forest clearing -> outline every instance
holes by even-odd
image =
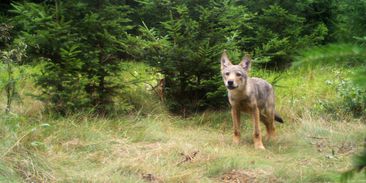
[[[352,182],[357,183],[366,182],[366,74],[365,1],[342,1],[326,0],[302,1],[194,1],[148,0],[115,1],[111,0],[21,0],[0,1],[0,182],[243,182]],[[233,139],[234,132],[228,93],[233,88],[227,87],[222,61],[224,49],[228,54],[233,65],[242,60],[243,72],[234,76],[241,81],[250,77],[262,78],[273,87],[275,94],[275,110],[285,123],[275,123],[276,136],[269,141],[265,139],[266,127],[260,124],[265,149],[256,149],[253,140],[253,124],[251,115],[243,114],[240,120],[241,141],[237,145]],[[243,62],[250,58],[250,67]]]

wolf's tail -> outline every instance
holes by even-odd
[[[278,115],[280,114],[275,113],[275,121],[279,122],[280,123],[284,123],[283,119]]]

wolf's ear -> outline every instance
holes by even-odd
[[[248,71],[250,67],[251,63],[251,59],[250,55],[246,54],[239,65],[245,70]]]
[[[224,50],[222,55],[221,57],[221,61],[220,59],[221,63],[221,70],[222,70],[231,65],[232,65],[232,64],[229,59],[227,55],[226,50]]]

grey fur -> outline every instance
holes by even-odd
[[[251,60],[249,56],[245,56],[239,65],[233,65],[230,61],[225,51],[224,51],[221,58],[221,73],[226,87],[228,91],[228,96],[232,109],[231,108],[234,130],[234,135],[233,139],[235,143],[239,143],[240,139],[240,112],[248,113],[252,115],[254,126],[254,130],[253,135],[255,148],[260,149],[264,149],[261,136],[259,121],[260,120],[265,124],[267,131],[267,139],[269,139],[276,134],[275,133],[274,120],[277,119],[283,122],[283,121],[275,112],[275,94],[272,85],[260,78],[253,77],[249,77],[248,73]]]

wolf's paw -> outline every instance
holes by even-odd
[[[264,150],[265,150],[265,148],[263,144],[263,143],[260,142],[256,142],[254,143],[255,149]]]
[[[254,147],[256,148],[255,149],[261,150],[265,150],[265,147],[262,145],[258,145]]]
[[[240,143],[240,136],[233,136],[233,142],[235,145],[239,145]]]

